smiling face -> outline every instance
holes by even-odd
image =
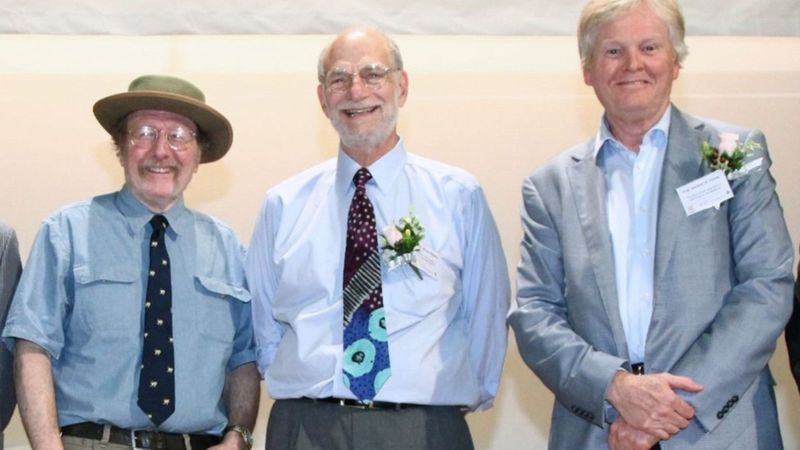
[[[388,73],[384,82],[376,86],[369,86],[358,76],[353,76],[351,85],[342,91],[332,89],[323,82],[318,86],[317,93],[323,111],[330,120],[338,134],[345,152],[352,158],[365,167],[379,158],[393,148],[398,139],[396,132],[398,111],[406,101],[408,84],[407,74],[401,70],[393,70]],[[382,66],[389,69],[395,69],[390,47],[385,36],[377,32],[368,30],[354,30],[342,34],[332,43],[323,64],[325,74],[333,72],[354,74],[369,66]]]
[[[673,50],[667,25],[644,4],[624,13],[599,28],[590,61],[583,71],[585,83],[593,87],[598,98],[605,109],[606,117],[613,129],[617,126],[650,128],[656,123],[669,105],[672,82],[678,77],[680,66]]]
[[[200,152],[196,139],[181,150],[173,150],[169,145],[166,131],[180,127],[196,132],[196,125],[189,119],[181,115],[164,111],[142,110],[131,114],[127,119],[126,130],[133,130],[143,126],[150,126],[160,131],[158,139],[150,145],[134,145],[127,136],[122,140],[119,158],[125,174],[125,183],[132,195],[140,201],[153,212],[160,213],[170,208],[181,196],[199,166]]]

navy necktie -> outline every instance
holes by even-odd
[[[344,318],[344,351],[343,360],[344,382],[360,401],[365,402],[372,400],[391,374],[383,302],[380,259],[378,249],[374,209],[372,204],[366,194],[366,183],[373,177],[366,168],[360,168],[353,178],[356,188],[348,214],[343,286]]]
[[[154,424],[159,425],[173,413],[175,408],[174,359],[171,306],[172,302],[170,263],[165,243],[164,237],[169,225],[167,219],[162,215],[155,215],[150,222],[153,230],[149,242],[149,261],[148,280],[144,306],[144,322],[143,343],[138,394],[138,404]]]

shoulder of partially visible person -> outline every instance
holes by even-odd
[[[0,279],[0,296],[6,292],[3,286],[4,282],[13,280],[6,280],[5,277],[10,277],[14,274],[19,275],[20,265],[20,261],[17,237],[14,229],[1,222],[0,223],[0,266],[2,270],[3,279]],[[0,317],[4,317],[4,311],[0,310]]]
[[[7,249],[16,250],[18,253],[17,244],[17,240],[15,230],[0,221],[0,262],[2,262],[3,256],[6,253]]]
[[[15,236],[15,231],[10,227],[4,223],[0,221],[0,241],[3,245]]]

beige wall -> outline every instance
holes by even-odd
[[[187,193],[187,203],[232,225],[246,244],[265,190],[303,168],[335,155],[337,138],[319,109],[315,93],[316,59],[328,36],[63,37],[0,35],[0,152],[1,219],[17,228],[24,259],[41,218],[64,204],[119,188],[123,176],[110,148],[110,141],[91,115],[91,105],[101,97],[124,90],[135,75],[148,72],[179,74],[193,80],[205,91],[210,103],[228,115],[235,128],[234,148],[221,162],[201,167]],[[594,133],[601,111],[590,89],[582,84],[573,37],[398,36],[410,75],[410,99],[401,113],[400,131],[412,151],[466,168],[482,181],[501,232],[511,276],[518,258],[520,183],[523,176],[564,148]],[[674,102],[689,112],[764,129],[769,141],[779,192],[795,244],[800,240],[800,163],[797,134],[800,122],[800,38],[714,38],[689,38],[691,52],[674,90]],[[552,396],[522,363],[513,344],[509,348],[500,395],[494,409],[468,418],[479,449],[545,448]],[[781,340],[771,364],[776,376],[782,428],[787,448],[800,448],[798,397]],[[6,435],[6,448],[28,448],[17,418]],[[270,402],[264,397],[257,434],[261,443]]]

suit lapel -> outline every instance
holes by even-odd
[[[676,240],[687,217],[676,191],[679,187],[696,179],[703,175],[703,170],[701,154],[701,142],[703,138],[703,124],[683,114],[673,105],[672,109],[669,134],[660,187],[655,250],[654,285],[656,292],[663,292],[660,288],[661,281],[672,255]]]
[[[620,318],[610,235],[607,218],[604,177],[593,156],[592,139],[581,154],[572,157],[577,161],[567,170],[574,195],[575,205],[591,263],[597,282],[598,289],[608,317],[617,350],[617,354],[627,358],[627,349],[623,326]]]

